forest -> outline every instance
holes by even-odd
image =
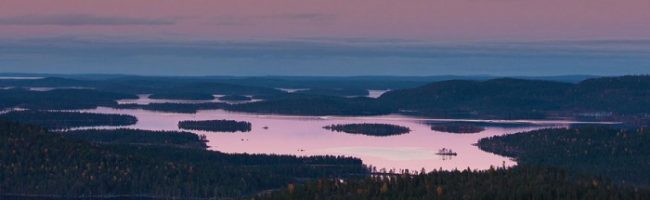
[[[411,114],[435,117],[452,117],[506,119],[541,119],[562,116],[562,117],[599,116],[591,120],[607,120],[616,121],[625,120],[631,116],[642,116],[646,113],[650,113],[650,87],[650,76],[623,76],[588,79],[576,84],[538,80],[526,80],[507,78],[494,79],[485,81],[457,80],[436,82],[416,88],[391,91],[379,97],[384,106],[393,106],[397,109],[407,111]]]
[[[180,121],[177,126],[182,129],[191,130],[196,130],[216,132],[248,132],[251,130],[252,126],[250,122],[243,121],[227,120],[211,120],[197,121],[190,120],[186,121]]]
[[[0,114],[0,119],[3,119],[28,124],[38,125],[44,128],[51,129],[66,129],[78,127],[101,126],[123,126],[132,125],[137,122],[137,118],[129,115],[115,114],[106,114],[90,113],[76,112],[36,111],[28,110],[26,111],[14,111],[3,114]]]
[[[200,110],[209,110],[224,109],[229,105],[225,103],[151,103],[143,105],[139,104],[122,104],[111,106],[112,108],[123,109],[141,109],[155,111],[175,113],[195,113]]]
[[[101,145],[63,137],[59,134],[53,134],[39,127],[0,121],[0,168],[0,188],[2,198],[14,198],[27,196],[64,198],[84,196],[89,198],[116,195],[124,197],[155,198],[167,199],[172,198],[209,198],[243,197],[254,195],[261,191],[285,186],[290,183],[319,178],[332,178],[367,174],[367,170],[358,159],[344,157],[326,156],[304,157],[272,155],[229,154],[190,148],[179,148],[156,145]]]
[[[508,78],[463,78],[466,80],[430,79],[437,80],[426,85],[423,78],[410,83],[404,79],[386,78],[386,83],[379,83],[379,78],[352,78],[340,80],[340,82],[354,82],[360,84],[353,87],[344,87],[333,79],[311,80],[296,78],[279,78],[275,80],[268,78],[197,78],[129,77],[93,80],[78,80],[66,78],[49,78],[30,80],[0,80],[0,87],[17,87],[13,89],[0,90],[0,108],[6,109],[18,107],[36,109],[84,109],[102,106],[123,108],[127,107],[169,112],[195,112],[201,109],[219,109],[255,113],[298,115],[378,115],[394,113],[429,117],[452,118],[509,119],[544,119],[567,118],[598,121],[625,121],[637,126],[650,125],[650,105],[649,94],[650,76],[630,76],[593,78],[581,81],[563,82],[556,81]],[[154,94],[163,98],[200,99],[211,99],[213,94],[232,95],[250,95],[265,101],[234,105],[209,104],[197,105],[158,104],[145,106],[135,105],[117,105],[115,99],[136,99],[136,94]],[[366,89],[395,89],[376,99],[358,97],[348,99],[344,96],[354,96],[367,93]],[[60,89],[44,92],[30,91],[19,87],[82,87],[95,89]],[[278,86],[290,88],[314,88],[310,90],[294,93],[287,93],[271,87]],[[246,84],[244,80],[258,80],[262,82]],[[396,84],[392,87],[386,87],[390,83]],[[309,84],[301,87],[299,83]]]
[[[137,99],[138,97],[134,95],[85,89],[59,89],[48,91],[35,91],[19,88],[9,89],[0,90],[0,109],[12,108],[17,107],[28,109],[43,109],[47,110],[62,109],[86,109],[95,108],[98,106],[112,106],[117,104],[115,100],[124,99]]]
[[[207,93],[198,93],[178,92],[170,92],[166,93],[155,93],[150,95],[149,98],[154,99],[164,99],[183,100],[213,100],[214,98],[215,97],[211,94]]]
[[[439,81],[418,87],[405,80],[398,81],[402,88],[410,85],[416,88],[393,90],[376,99],[362,97],[346,98],[340,95],[369,88],[351,87],[334,94],[335,87],[289,94],[270,87],[274,84],[288,86],[301,82],[314,84],[318,81],[262,79],[270,85],[234,85],[244,79],[219,79],[224,83],[208,78],[183,79],[165,78],[121,78],[101,80],[78,80],[63,78],[48,78],[36,80],[0,80],[0,86],[17,87],[13,89],[0,89],[0,108],[5,109],[18,107],[32,109],[27,111],[11,111],[0,115],[0,161],[0,190],[4,196],[45,195],[39,197],[68,197],[84,195],[120,195],[155,198],[236,197],[263,199],[556,199],[648,199],[650,182],[649,131],[640,127],[650,125],[650,87],[650,76],[625,76],[587,79],[576,83],[504,78],[500,79]],[[483,139],[476,145],[483,150],[515,158],[520,166],[509,169],[441,171],[400,175],[370,172],[357,158],[327,156],[304,157],[275,155],[229,154],[205,150],[205,137],[182,131],[165,132],[123,129],[113,130],[81,130],[49,133],[46,129],[66,129],[75,127],[113,125],[130,125],[138,122],[134,116],[69,112],[48,112],[34,110],[87,109],[99,106],[120,108],[192,113],[204,109],[223,109],[231,111],[296,115],[378,115],[396,113],[421,116],[514,119],[580,119],[634,122],[635,129],[616,129],[605,127],[578,127],[566,129],[548,129]],[[173,98],[190,99],[213,94],[236,96],[251,95],[264,101],[242,104],[209,103],[191,104],[162,103],[117,105],[116,100],[137,98],[136,94],[171,94],[183,94]],[[356,134],[383,136],[408,133],[408,128],[384,124],[333,124],[329,129]],[[233,132],[251,130],[251,123],[223,120],[207,121],[185,121],[178,124],[183,129]],[[519,126],[523,124],[449,124],[431,124],[431,130],[471,134],[486,126]],[[31,91],[19,87],[82,87],[95,89],[59,89],[48,91]],[[366,86],[382,87],[386,84],[373,79]],[[39,125],[39,127],[8,122],[3,120]],[[337,82],[329,80],[322,83],[335,86]]]
[[[626,130],[622,129],[613,129],[606,127],[584,127],[568,129],[547,129],[481,139],[477,144],[482,150],[514,158],[521,164],[528,165],[536,165],[556,167],[576,172],[582,172],[610,178],[617,183],[650,186],[650,161],[650,130],[643,128]]]
[[[350,98],[330,96],[295,94],[286,94],[268,99],[264,101],[242,104],[230,105],[225,108],[226,110],[255,113],[276,114],[299,115],[317,115],[315,116],[330,115],[346,116],[357,115],[377,115],[388,114],[396,111],[390,107],[385,107],[377,101],[373,99],[363,97],[355,98]]]
[[[485,128],[477,125],[474,125],[470,123],[433,123],[435,124],[431,124],[431,129],[435,131],[443,132],[452,133],[464,134],[477,133],[481,132],[485,130]]]
[[[364,123],[360,124],[335,124],[323,127],[325,129],[337,132],[343,132],[351,134],[359,134],[371,136],[388,136],[405,134],[410,132],[411,130],[407,127],[389,124]]]
[[[215,78],[201,78],[197,77],[191,78],[167,77],[117,76],[119,77],[88,79],[85,77],[74,77],[70,78],[54,77],[48,77],[40,79],[16,80],[0,80],[0,87],[78,87],[93,88],[97,91],[105,92],[120,93],[129,95],[146,94],[169,95],[182,94],[174,98],[182,98],[184,99],[201,94],[204,98],[208,95],[218,94],[227,95],[239,95],[243,94],[250,95],[273,95],[282,94],[283,92],[273,88],[253,86],[248,86],[236,84],[230,84]],[[137,98],[137,96],[132,96],[132,98]]]
[[[588,176],[572,175],[562,170],[551,168],[523,166],[519,166],[511,169],[499,168],[482,171],[465,170],[445,171],[435,171],[428,173],[419,173],[404,175],[393,175],[373,176],[369,178],[340,180],[341,179],[325,179],[310,181],[304,184],[287,184],[283,190],[258,195],[255,199],[259,200],[292,199],[348,199],[352,200],[427,199],[446,199],[450,200],[465,199],[469,200],[496,199],[524,199],[547,200],[599,200],[603,199],[612,200],[641,200],[650,198],[650,190],[642,188],[625,187],[614,184],[609,181]]]
[[[188,132],[174,131],[155,131],[131,129],[116,129],[112,130],[106,129],[89,129],[85,130],[79,130],[54,132],[68,139],[74,139],[86,141],[93,143],[104,144],[119,144],[142,145],[157,145],[173,147],[205,149],[207,148],[205,136]]]

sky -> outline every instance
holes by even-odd
[[[85,0],[1,0],[0,5],[0,72],[59,73],[109,73],[155,75],[323,75],[327,76],[372,75],[549,75],[582,74],[603,75],[650,74],[650,0],[411,0],[407,1],[387,0],[118,0],[105,1]]]

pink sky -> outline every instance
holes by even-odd
[[[0,4],[0,37],[36,37],[66,35],[87,35],[151,37],[170,37],[188,39],[243,39],[248,38],[271,39],[282,39],[310,37],[347,38],[393,38],[438,41],[515,40],[613,39],[630,38],[648,38],[650,34],[650,1],[646,0],[419,0],[397,1],[375,0],[329,0],[325,1],[291,0],[121,0],[102,1],[81,0],[3,0]],[[115,18],[125,21],[134,20],[156,20],[168,22],[164,24],[92,24],[93,20]],[[58,24],[76,16],[93,18],[80,25]],[[36,23],[43,19],[48,23]],[[22,24],[26,18],[29,23]]]

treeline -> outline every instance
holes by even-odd
[[[367,174],[367,170],[358,159],[328,156],[307,157],[268,155],[226,154],[198,149],[140,145],[99,145],[65,138],[47,131],[38,127],[0,121],[0,192],[0,198],[19,197],[38,195],[66,198],[83,197],[88,198],[115,195],[125,197],[152,197],[164,199],[177,198],[185,199],[192,198],[222,198],[252,195],[264,190],[282,187],[289,183],[308,179],[345,176],[349,174]]]
[[[650,130],[646,129],[630,130],[622,130],[603,127],[585,127],[569,129],[547,129],[482,139],[478,142],[478,146],[483,150],[510,157],[516,158],[518,163],[528,165],[538,165],[559,167],[574,172],[584,172],[599,176],[606,176],[619,183],[644,185],[649,186],[650,180],[650,155]]]
[[[327,115],[337,115],[341,116],[352,115],[377,115],[388,114],[396,111],[390,107],[384,106],[374,99],[368,98],[349,98],[329,96],[308,95],[298,94],[288,94],[270,98],[264,101],[243,104],[229,105],[225,109],[233,111],[257,113],[277,114],[298,115],[314,115],[318,116]]]
[[[37,125],[49,129],[65,129],[78,127],[101,126],[121,126],[132,125],[138,122],[136,117],[128,115],[118,114],[109,114],[87,113],[80,112],[46,111],[38,111],[29,110],[25,111],[14,111],[3,114],[0,115],[0,119],[29,124]]]
[[[558,117],[571,117],[580,119],[633,122],[637,124],[650,124],[647,114],[650,110],[650,76],[625,76],[617,77],[589,79],[576,84],[559,82],[505,78],[482,81],[457,80],[436,82],[423,86],[411,89],[393,90],[383,95],[378,99],[360,98],[345,98],[332,96],[309,94],[288,94],[272,96],[265,101],[246,104],[229,106],[225,109],[235,111],[297,115],[378,115],[398,112],[411,115],[419,115],[432,117],[453,118],[517,119],[542,119]]]
[[[393,90],[382,95],[379,99],[361,98],[343,98],[349,94],[368,93],[360,88],[349,88],[335,89],[324,87],[296,94],[290,94],[271,88],[252,86],[234,85],[206,79],[144,78],[130,78],[95,81],[79,81],[67,79],[53,78],[4,82],[0,81],[5,86],[38,86],[42,87],[73,86],[96,88],[93,90],[56,90],[45,92],[39,92],[16,89],[0,90],[0,108],[22,107],[36,109],[69,109],[92,108],[99,106],[124,107],[116,104],[115,100],[125,98],[138,98],[132,94],[154,94],[169,98],[211,99],[213,94],[236,95],[251,95],[264,98],[266,101],[235,105],[217,106],[219,104],[204,104],[205,107],[171,104],[143,106],[143,109],[167,111],[194,112],[199,109],[208,109],[221,108],[234,111],[277,114],[300,115],[376,115],[396,113],[434,117],[453,118],[528,119],[537,119],[567,117],[591,120],[624,121],[642,125],[650,125],[650,97],[650,76],[623,76],[589,79],[576,84],[559,82],[505,78],[482,81],[458,80],[434,82],[417,88]]]
[[[102,144],[119,144],[142,145],[157,145],[174,147],[203,149],[208,148],[206,144],[207,140],[204,135],[198,135],[190,132],[172,131],[152,131],[148,130],[126,129],[105,130],[103,129],[89,129],[87,130],[61,131],[57,133],[66,138],[80,140]]]
[[[483,127],[479,126],[468,123],[435,123],[431,125],[431,129],[435,131],[451,133],[467,134],[470,133],[478,133],[483,131],[486,129]]]
[[[325,129],[338,132],[343,132],[353,134],[360,134],[372,136],[384,136],[399,135],[409,133],[411,130],[407,127],[389,124],[364,123],[359,124],[336,124],[323,127]]]
[[[229,105],[224,103],[151,103],[146,105],[134,104],[121,104],[112,106],[110,107],[121,109],[142,109],[147,110],[164,112],[183,113],[195,113],[200,110],[207,110],[224,109]]]
[[[201,97],[204,99],[214,94],[227,95],[273,95],[282,94],[283,92],[272,88],[251,86],[247,86],[224,83],[218,81],[198,78],[193,79],[191,78],[186,79],[182,78],[167,78],[145,77],[114,79],[94,82],[95,88],[108,91],[122,92],[132,94],[154,94],[174,98],[183,98],[181,99]],[[182,95],[174,95],[176,94],[184,94]]]
[[[251,131],[252,125],[250,122],[243,121],[227,120],[210,120],[198,121],[189,120],[185,121],[180,121],[177,126],[182,129],[191,130],[197,130],[217,132],[247,132]]]
[[[214,98],[213,94],[207,93],[194,93],[182,92],[176,91],[178,92],[167,92],[155,93],[150,95],[149,98],[154,99],[165,99],[184,100],[213,100]]]
[[[259,95],[269,95],[282,94],[283,92],[272,88],[255,86],[246,86],[238,84],[234,84],[224,83],[225,81],[215,79],[201,78],[156,77],[145,77],[137,76],[135,77],[123,77],[106,79],[90,80],[78,80],[66,78],[49,77],[41,79],[27,80],[0,80],[0,87],[81,87],[94,88],[100,91],[106,91],[130,94],[160,94],[164,95],[183,94],[201,94],[205,95],[220,94],[227,95],[236,94]]]
[[[484,171],[473,171],[469,170],[457,171],[435,171],[427,174],[409,175],[378,175],[370,178],[342,180],[336,179],[328,179],[308,182],[304,184],[289,184],[283,190],[260,195],[254,199],[263,200],[286,199],[342,199],[359,200],[366,199],[370,200],[393,199],[447,199],[451,200],[462,199],[525,199],[548,200],[599,200],[603,199],[612,200],[640,200],[650,198],[650,190],[644,189],[617,186],[611,182],[585,176],[571,175],[563,171],[550,168],[532,167],[519,166],[511,169],[492,169]]]
[[[366,98],[349,98],[329,96],[319,96],[291,94],[286,95],[264,96],[265,101],[238,104],[216,103],[198,103],[194,104],[174,103],[153,103],[145,105],[129,104],[124,104],[109,106],[114,108],[131,109],[141,109],[165,112],[194,113],[200,110],[207,110],[222,109],[230,111],[256,113],[275,114],[298,115],[313,115],[317,116],[328,115],[337,115],[341,116],[352,115],[376,115],[389,114],[395,111],[391,108],[382,106],[379,102],[374,99]]]
[[[504,118],[508,119],[523,118],[545,118],[544,111],[561,109],[561,103],[566,98],[565,94],[573,85],[569,83],[564,83],[545,81],[510,79],[495,79],[486,81],[468,81],[460,80],[436,82],[421,87],[410,89],[389,91],[378,98],[387,105],[392,105],[401,110],[409,111],[413,114],[440,117],[469,118]]]
[[[22,89],[6,89],[4,90],[0,90],[0,109],[12,108],[17,107],[29,109],[42,109],[46,110],[63,109],[88,109],[95,108],[98,106],[113,106],[117,104],[115,100],[124,99],[137,99],[138,97],[134,95],[125,94],[84,89],[60,89],[48,91],[33,91]]]
[[[597,116],[594,120],[617,120],[630,115],[642,115],[650,112],[650,80],[650,76],[625,76],[617,77],[588,79],[577,84],[543,81],[514,79],[506,78],[483,81],[448,81],[436,82],[417,88],[391,91],[381,96],[380,101],[386,106],[393,106],[397,109],[412,114],[439,117],[494,118],[508,119],[523,118],[533,119],[559,116],[566,117]]]

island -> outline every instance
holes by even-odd
[[[250,122],[243,121],[227,120],[215,120],[195,121],[190,120],[186,121],[180,121],[177,126],[182,129],[191,130],[195,130],[217,132],[247,132],[251,131],[251,126],[252,126]]]
[[[436,154],[436,155],[445,156],[457,156],[458,154],[451,149],[445,148],[441,148],[443,149],[439,149],[439,150]]]
[[[481,132],[485,130],[483,127],[470,124],[456,123],[441,123],[439,124],[433,124],[431,125],[431,129],[435,131],[450,133],[465,134],[477,133]]]
[[[353,134],[359,134],[373,136],[388,136],[405,134],[410,132],[411,130],[407,127],[389,124],[380,124],[364,123],[359,124],[335,124],[323,127],[325,129],[337,132],[343,132]]]
[[[81,127],[106,126],[127,126],[136,124],[138,120],[135,116],[120,114],[109,114],[65,111],[43,111],[27,110],[25,111],[13,111],[0,115],[0,119],[4,119],[4,120],[39,126],[48,129],[67,129]]]

